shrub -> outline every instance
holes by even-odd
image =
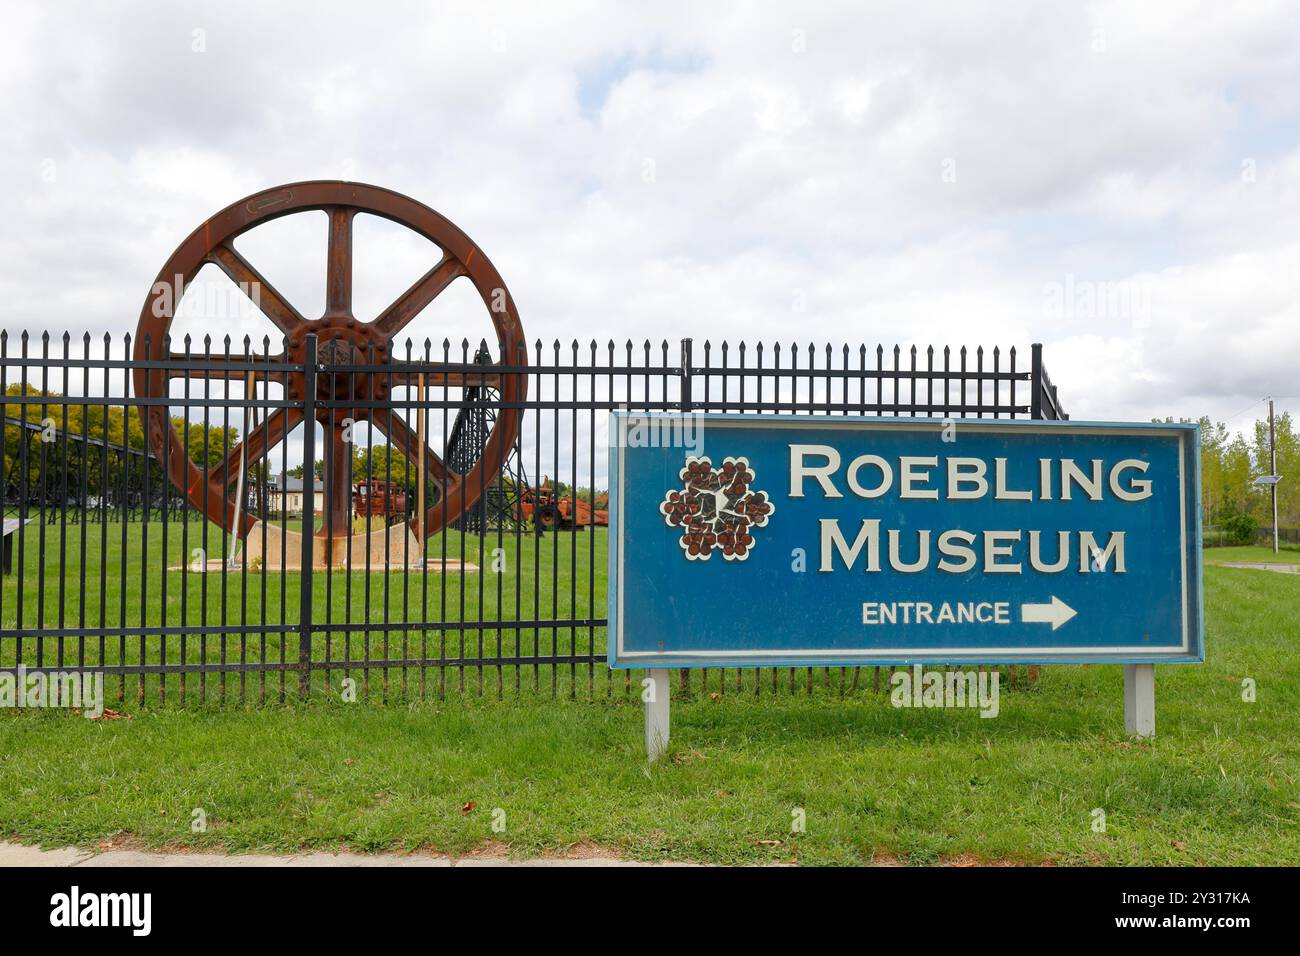
[[[1259,526],[1257,519],[1250,514],[1238,513],[1228,517],[1222,522],[1222,526],[1229,543],[1235,545],[1246,545],[1254,542]]]

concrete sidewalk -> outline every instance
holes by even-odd
[[[1259,569],[1284,573],[1300,573],[1300,565],[1284,563],[1240,562],[1230,562],[1212,562],[1219,566],[1233,568]]]
[[[48,850],[0,841],[0,867],[365,867],[613,867],[692,866],[688,863],[645,863],[600,856],[548,857],[515,861],[501,856],[475,856],[455,858],[430,854],[369,854],[316,852],[286,855],[165,852],[122,850],[89,851],[71,847]]]

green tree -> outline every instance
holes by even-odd
[[[188,457],[198,468],[204,468],[205,461],[209,468],[215,468],[225,459],[227,452],[238,444],[239,438],[238,430],[234,426],[226,427],[207,425],[206,430],[202,421],[190,421],[187,426],[184,417],[176,416],[172,418],[173,426],[183,443],[188,442]],[[237,468],[238,461],[231,463]]]
[[[404,486],[414,486],[418,477],[417,470],[402,451],[386,444],[381,444],[368,447],[354,447],[353,474],[354,482],[369,479],[394,481]]]
[[[58,487],[66,480],[70,495],[76,496],[84,481],[88,497],[112,492],[122,483],[121,446],[143,451],[145,445],[143,425],[138,409],[116,406],[63,404],[58,393],[16,383],[6,387],[5,398],[31,397],[52,399],[50,403],[5,401],[4,476],[12,487]],[[189,459],[197,465],[217,465],[238,440],[238,429],[208,425],[175,416],[170,420],[184,444],[187,430]],[[165,482],[158,462],[150,460],[150,482]],[[109,444],[108,473],[104,474],[104,449],[81,439]],[[25,468],[22,447],[25,441],[27,449]],[[22,427],[24,421],[35,427]]]

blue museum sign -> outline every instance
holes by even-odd
[[[1183,662],[1203,660],[1198,430],[1191,424],[1114,424],[1048,421],[901,419],[615,412],[610,421],[610,490],[609,663],[623,668],[946,663]]]

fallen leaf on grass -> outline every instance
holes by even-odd
[[[100,715],[89,718],[92,720],[107,720],[134,719],[130,716],[112,709],[105,708]]]
[[[1180,851],[1185,851],[1186,847],[1185,843],[1176,839],[1171,841],[1171,845],[1176,849]]]
[[[777,840],[760,840],[756,841],[758,845],[772,847],[781,846],[783,841]]]
[[[460,811],[462,815],[466,815],[475,809],[476,804],[471,800],[461,807]]]

